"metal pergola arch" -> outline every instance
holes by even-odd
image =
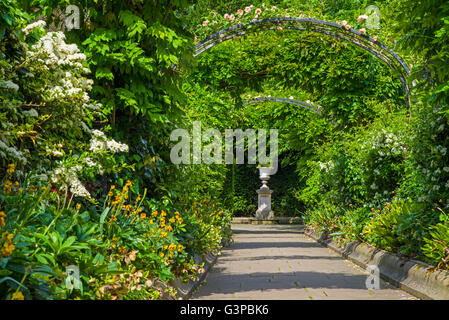
[[[243,101],[243,106],[254,104],[262,102],[277,102],[291,104],[299,106],[303,108],[311,111],[321,116],[322,116],[322,113],[320,109],[316,107],[311,104],[298,100],[288,98],[276,97],[259,97],[255,98]],[[338,124],[333,121],[331,121],[335,128]]]
[[[228,28],[219,31],[196,43],[194,57],[195,57],[217,45],[223,42],[248,33],[266,30],[273,30],[279,27],[286,29],[304,31],[310,31],[324,34],[348,41],[362,48],[386,63],[389,67],[397,72],[407,98],[406,104],[409,109],[410,105],[410,92],[406,78],[410,75],[410,71],[407,65],[402,58],[384,45],[376,40],[353,29],[346,30],[344,26],[337,23],[323,20],[308,18],[280,17],[279,18],[255,19],[247,24],[238,24]]]

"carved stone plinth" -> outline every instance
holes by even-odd
[[[262,181],[262,187],[256,191],[258,194],[258,208],[256,211],[256,218],[262,220],[269,220],[274,218],[274,214],[271,208],[271,195],[273,191],[269,189],[267,183],[270,177],[271,168],[267,167],[259,167],[260,174],[260,178]]]

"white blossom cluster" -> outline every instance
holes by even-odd
[[[42,20],[40,20],[30,24],[23,29],[22,30],[25,34],[26,35],[27,35],[33,30],[40,27],[44,27],[46,26],[46,22]]]
[[[52,183],[61,185],[63,189],[66,188],[75,196],[86,198],[91,198],[90,194],[78,178],[77,173],[83,169],[80,165],[76,165],[69,168],[62,167],[55,169],[52,175],[51,180]]]
[[[322,171],[324,170],[327,173],[334,168],[334,164],[332,160],[329,160],[329,161],[325,163],[318,161],[317,163]]]
[[[377,150],[378,155],[381,161],[383,157],[394,155],[398,155],[406,151],[405,145],[399,137],[392,133],[388,132],[383,128],[377,135],[373,135],[373,138],[366,144],[361,146],[361,150]]]
[[[129,148],[128,145],[120,143],[112,139],[108,139],[102,131],[98,130],[92,130],[92,138],[90,142],[90,151],[97,152],[106,151],[108,150],[113,153],[124,152],[128,152]]]
[[[92,89],[93,81],[80,75],[90,73],[89,69],[84,67],[82,62],[86,60],[86,56],[80,52],[76,44],[65,44],[65,34],[61,32],[48,32],[46,35],[42,36],[36,44],[27,52],[27,56],[31,59],[36,59],[37,64],[31,70],[32,73],[51,72],[52,77],[48,82],[46,87],[42,88],[44,97],[46,98],[46,102],[53,101],[59,101],[63,99],[76,99],[85,107],[92,106],[89,103],[90,98],[87,92]]]

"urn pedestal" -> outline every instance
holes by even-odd
[[[271,208],[271,195],[273,191],[269,189],[267,184],[269,179],[270,179],[271,167],[259,167],[259,176],[262,181],[262,185],[260,189],[256,190],[258,197],[258,208],[256,211],[256,218],[262,220],[270,220],[274,218],[274,214]]]

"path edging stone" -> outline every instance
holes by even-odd
[[[370,265],[376,265],[379,269],[381,278],[391,283],[401,289],[421,299],[449,300],[449,272],[441,270],[435,271],[428,271],[432,266],[423,262],[415,260],[402,258],[393,253],[378,249],[371,245],[357,241],[347,242],[340,246],[330,239],[326,232],[318,232],[309,228],[305,230],[305,235],[326,246],[361,267],[365,269]]]

